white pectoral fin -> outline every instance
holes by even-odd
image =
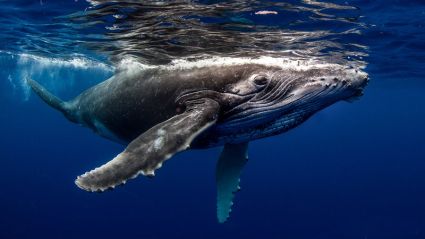
[[[195,137],[216,122],[219,109],[219,104],[211,99],[201,99],[189,105],[184,113],[175,116],[153,127],[142,134],[130,143],[124,151],[107,163],[97,168],[78,177],[75,182],[80,188],[89,191],[103,191],[124,183],[129,179],[134,178],[141,174],[148,176],[154,176],[155,170],[161,167],[164,161],[170,158],[175,154],[188,148]]]
[[[242,143],[240,144],[226,144],[224,147],[217,164],[216,173],[217,195],[217,217],[219,222],[223,223],[226,221],[230,214],[233,203],[234,194],[239,190],[239,185],[240,177],[242,170],[248,159],[247,152],[248,147],[248,143]]]

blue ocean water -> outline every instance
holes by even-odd
[[[425,81],[425,5],[423,1],[334,1],[326,3],[322,1],[238,1],[222,8],[216,6],[226,1],[183,1],[174,5],[137,5],[137,1],[36,1],[0,1],[0,103],[0,123],[2,158],[0,170],[0,238],[231,238],[370,239],[375,238],[396,239],[425,238]],[[70,99],[85,89],[108,78],[127,56],[145,64],[167,64],[174,59],[201,55],[238,56],[245,52],[252,56],[265,54],[265,50],[279,53],[281,57],[298,55],[304,57],[321,57],[348,64],[364,65],[371,79],[362,97],[352,103],[340,102],[320,112],[298,127],[284,134],[252,142],[249,149],[249,160],[241,179],[241,191],[237,194],[230,220],[224,224],[216,223],[215,166],[220,148],[184,152],[167,162],[154,179],[138,178],[113,191],[100,194],[83,192],[73,184],[76,176],[105,162],[123,150],[123,146],[97,136],[89,130],[71,123],[32,94],[26,83],[26,79],[34,79],[64,99]],[[278,15],[252,15],[259,10],[274,10]],[[289,38],[276,38],[278,29],[290,33]],[[240,38],[232,38],[233,34],[219,34],[227,31],[239,32]],[[167,11],[185,15],[174,20]],[[189,24],[196,33],[187,37]],[[193,5],[188,15],[185,11],[188,2]],[[196,38],[196,47],[190,38]]]

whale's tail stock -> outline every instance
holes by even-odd
[[[69,103],[62,100],[51,93],[36,81],[30,79],[29,78],[27,82],[34,92],[46,103],[52,107],[63,113],[67,119],[68,118],[71,121],[76,122],[76,120],[72,113],[72,109]]]

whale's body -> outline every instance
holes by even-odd
[[[282,133],[298,125],[320,110],[338,101],[358,96],[367,82],[367,74],[357,69],[353,69],[338,65],[325,64],[288,68],[252,63],[185,67],[160,67],[141,70],[121,71],[111,78],[87,90],[69,102],[63,102],[48,92],[33,80],[29,82],[36,93],[48,104],[64,113],[67,118],[74,122],[92,129],[99,135],[128,145],[126,150],[104,165],[77,178],[76,183],[80,188],[90,191],[101,191],[114,187],[139,174],[150,175],[175,153],[191,148],[204,148],[225,145],[217,165],[218,215],[220,223],[227,219],[232,204],[233,194],[238,188],[239,176],[247,157],[247,146],[249,141]]]
[[[69,103],[74,118],[80,123],[94,130],[102,136],[125,143],[129,143],[142,133],[159,123],[164,121],[179,113],[178,111],[183,109],[176,104],[176,99],[184,93],[205,91],[216,92],[225,92],[227,86],[238,83],[242,78],[248,78],[258,70],[278,70],[277,68],[254,65],[242,65],[229,67],[205,67],[197,69],[183,69],[170,71],[166,69],[149,69],[134,73],[122,72],[84,92]],[[203,142],[196,143],[199,138],[195,139],[195,145],[199,147],[219,146],[232,141],[231,139],[214,142],[208,139],[219,133],[214,130],[226,124],[227,117],[224,110],[220,118],[213,128],[204,133]],[[232,133],[224,133],[221,138],[237,137],[237,131]],[[240,100],[244,101],[244,97],[240,95]],[[209,92],[205,92],[207,96]]]

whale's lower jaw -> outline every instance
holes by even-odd
[[[304,102],[298,105],[291,111],[284,111],[279,114],[273,115],[273,118],[262,117],[258,117],[256,122],[250,121],[251,125],[242,124],[240,125],[234,123],[230,124],[226,123],[222,124],[219,123],[204,134],[200,135],[191,146],[193,148],[204,148],[220,146],[227,144],[237,144],[268,137],[280,134],[296,127],[308,119],[316,113],[345,98],[346,97],[338,97],[332,98],[324,99],[320,101]]]
[[[200,135],[200,137],[193,142],[191,148],[206,148],[213,147],[222,146],[226,144],[237,144],[247,142],[280,134],[285,132],[299,125],[308,119],[313,113],[305,111],[299,111],[288,114],[260,127],[255,127],[247,129],[234,132],[230,132],[228,131],[224,132],[218,129],[220,127],[213,128],[208,132],[204,135]]]

